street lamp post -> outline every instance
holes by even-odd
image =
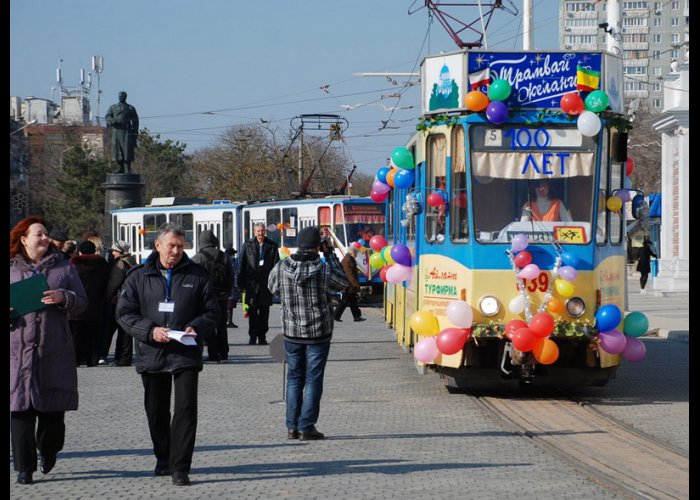
[[[27,127],[36,123],[37,123],[37,119],[34,119],[30,121],[16,130],[12,132],[10,132],[10,136],[11,136],[19,132]]]

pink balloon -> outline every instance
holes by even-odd
[[[375,179],[372,184],[372,188],[376,193],[381,194],[387,193],[391,190],[391,186],[387,184],[382,182],[378,179]]]
[[[559,274],[564,280],[569,281],[575,281],[577,277],[577,272],[575,268],[570,266],[562,266],[559,270]]]
[[[604,351],[610,354],[618,354],[622,353],[626,345],[628,337],[626,336],[620,331],[616,329],[610,329],[612,330],[603,331],[598,333],[599,345]]]
[[[511,244],[511,250],[515,252],[519,252],[523,250],[528,247],[529,241],[527,235],[520,233],[512,237]]]
[[[541,271],[539,267],[535,264],[529,264],[523,268],[517,275],[519,277],[525,279],[534,279],[538,277]]]
[[[436,337],[431,336],[429,337],[425,337],[415,344],[414,349],[414,356],[416,360],[425,363],[431,363],[440,353],[437,346]]]
[[[646,348],[643,342],[641,342],[638,338],[627,336],[626,343],[622,353],[623,358],[631,362],[637,362],[641,361],[645,358],[646,354]]]

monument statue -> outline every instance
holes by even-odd
[[[116,104],[110,106],[105,117],[107,125],[112,127],[112,148],[113,158],[120,168],[118,174],[130,173],[130,165],[134,158],[134,150],[137,145],[137,141],[139,129],[139,119],[135,108],[126,102],[127,94],[125,91],[121,91],[118,96],[120,101]]]

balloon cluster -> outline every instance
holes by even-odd
[[[384,167],[379,169],[372,184],[372,188],[370,192],[371,199],[376,202],[381,202],[385,200],[392,188],[409,189],[413,184],[415,179],[414,160],[412,153],[406,147],[397,147],[392,153],[389,167]]]
[[[280,260],[284,260],[290,256],[290,251],[288,247],[284,246],[283,246],[278,249],[278,252]]]
[[[509,82],[504,79],[496,79],[489,85],[487,95],[479,90],[470,91],[465,98],[465,105],[467,109],[477,112],[485,111],[486,116],[491,123],[498,124],[502,124],[508,119],[509,113],[508,107],[503,101],[507,100],[511,94],[512,88]]]
[[[410,250],[405,244],[399,244],[389,245],[384,237],[380,235],[375,235],[370,238],[369,245],[373,251],[369,257],[369,263],[372,268],[376,269],[380,269],[379,275],[383,282],[397,284],[406,281],[411,281],[413,273],[413,258]]]
[[[473,313],[471,307],[466,301],[456,300],[449,304],[446,312],[447,318],[454,326],[440,330],[438,319],[429,311],[415,311],[410,318],[410,326],[417,335],[424,337],[417,342],[414,347],[414,358],[423,363],[432,363],[440,354],[451,355],[461,351],[470,338],[473,319]]]
[[[601,127],[601,121],[597,113],[604,111],[608,107],[609,101],[608,95],[603,90],[595,90],[587,94],[584,100],[578,92],[574,92],[563,95],[560,101],[560,106],[563,111],[569,115],[578,116],[577,123],[577,127],[581,133],[585,136],[591,137],[597,135]]]
[[[608,304],[601,307],[596,314],[596,322],[598,345],[604,351],[610,354],[621,354],[624,359],[631,362],[638,362],[644,360],[646,353],[646,347],[638,338],[647,332],[649,325],[647,317],[642,312],[632,312],[623,318],[622,312],[616,305]]]

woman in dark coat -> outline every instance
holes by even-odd
[[[640,285],[642,290],[644,290],[646,285],[651,268],[650,263],[651,257],[657,258],[657,256],[651,249],[651,241],[645,239],[643,243],[643,247],[641,249],[637,266],[637,271],[640,272]]]
[[[55,465],[57,453],[63,448],[65,435],[64,412],[78,409],[77,373],[74,348],[68,321],[68,313],[78,313],[86,308],[88,300],[79,276],[59,250],[50,243],[44,221],[41,217],[31,216],[20,221],[10,232],[10,284],[40,273],[46,277],[48,287],[41,300],[46,308],[14,318],[11,310],[10,333],[10,399],[12,454],[18,484],[29,484],[33,483],[32,474],[37,468],[37,448],[41,454],[41,471],[46,475]]]

